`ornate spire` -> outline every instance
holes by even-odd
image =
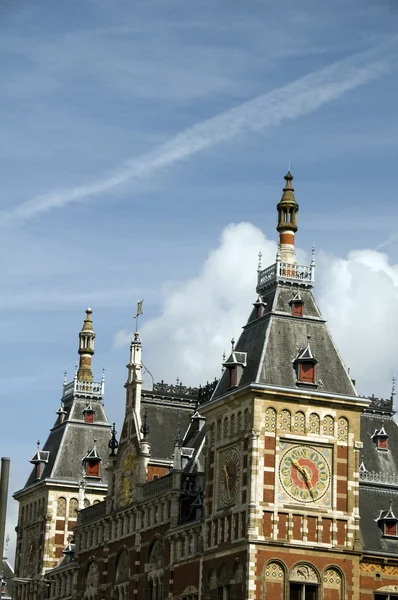
[[[79,334],[79,348],[78,352],[80,356],[79,367],[77,373],[77,379],[80,381],[93,381],[93,376],[91,368],[91,360],[94,353],[94,340],[96,336],[93,327],[91,316],[92,312],[91,308],[86,309],[86,317],[84,321],[82,329]]]
[[[285,177],[286,182],[281,200],[277,205],[278,215],[278,221],[277,230],[280,235],[280,247],[281,261],[286,263],[295,264],[296,260],[294,245],[294,235],[297,230],[297,214],[299,207],[296,202],[292,185],[293,176],[289,170]]]

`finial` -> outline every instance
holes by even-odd
[[[262,254],[261,249],[258,254],[258,272],[260,272],[262,268]]]
[[[141,426],[141,433],[142,433],[144,438],[145,438],[149,435],[150,431],[150,430],[148,422],[147,407],[145,407],[143,422]]]
[[[392,380],[392,385],[391,398],[393,401],[393,399],[396,394],[396,377],[397,376],[393,375]]]
[[[307,335],[307,347],[309,347],[310,343],[311,335]]]
[[[8,557],[8,550],[10,537],[8,533],[5,540],[5,544],[4,557],[6,560]]]
[[[224,363],[226,359],[226,353],[224,350],[222,357],[222,362]]]
[[[105,367],[102,367],[102,373],[101,382],[104,383],[105,381]]]
[[[281,249],[280,244],[280,243],[279,240],[277,246],[276,261],[280,261],[281,260],[281,256],[280,251]]]
[[[315,246],[313,243],[312,249],[312,253],[311,266],[315,266]]]
[[[112,457],[116,456],[116,449],[118,448],[119,444],[116,437],[117,432],[115,428],[115,424],[114,422],[112,427],[111,434],[111,438],[108,444],[108,446],[111,450],[110,455]]]
[[[65,388],[67,381],[67,369],[64,369],[63,385]]]
[[[77,379],[78,366],[78,362],[76,360],[75,365],[74,379]]]
[[[232,354],[235,350],[235,340],[233,337],[231,340],[231,352]]]
[[[294,178],[290,171],[290,161],[289,164],[289,168],[288,172],[284,177],[285,181],[286,179],[286,184],[284,188],[283,189],[284,191],[289,190],[293,190],[291,183],[291,182]]]
[[[39,452],[40,448],[40,440],[37,440],[36,445],[37,445],[37,449]]]
[[[177,387],[180,383],[179,377],[177,375],[176,381],[176,385]]]

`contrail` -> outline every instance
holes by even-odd
[[[394,48],[398,38],[395,36],[389,41],[370,50],[356,54],[312,73],[188,128],[174,136],[167,142],[140,157],[129,159],[117,171],[95,182],[61,191],[38,196],[11,209],[0,213],[0,221],[17,220],[25,220],[50,210],[98,196],[122,184],[146,179],[161,170],[180,162],[196,153],[242,134],[263,130],[277,125],[285,120],[292,120],[309,113],[385,73],[394,55]]]

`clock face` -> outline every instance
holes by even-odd
[[[284,495],[293,500],[302,503],[320,503],[326,506],[330,505],[330,465],[331,451],[328,447],[320,449],[312,446],[294,445],[281,444],[286,448],[280,459],[279,475],[280,481]]]
[[[219,468],[220,492],[220,497],[222,505],[229,505],[235,503],[239,487],[240,469],[240,454],[236,448],[230,448],[223,453],[220,458],[221,458]]]

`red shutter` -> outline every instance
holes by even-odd
[[[303,304],[301,303],[294,302],[292,305],[292,312],[293,316],[302,317],[303,315]]]
[[[98,477],[99,475],[99,462],[95,461],[96,462],[87,460],[86,465],[86,475],[89,476]]]
[[[384,438],[378,438],[377,441],[377,445],[379,449],[388,449],[388,438]]]
[[[396,536],[397,534],[397,524],[393,522],[385,522],[385,532],[384,530],[385,535]]]
[[[315,365],[311,363],[302,363],[300,364],[299,373],[299,378],[301,382],[308,383],[314,383],[315,381]]]
[[[94,411],[88,411],[86,410],[84,414],[85,418],[85,422],[88,423],[93,423],[94,421]]]
[[[230,368],[230,387],[233,387],[237,385],[237,367],[235,366]]]

